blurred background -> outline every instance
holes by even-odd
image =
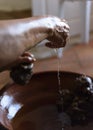
[[[93,1],[91,0],[15,0],[0,0],[0,20],[14,19],[25,18],[38,15],[44,15],[48,14],[50,15],[54,15],[67,20],[67,21],[70,26],[70,37],[67,46],[64,48],[62,60],[61,70],[78,72],[80,73],[84,73],[93,76],[93,28]],[[35,62],[34,72],[52,70],[57,70],[58,62],[56,55],[55,50],[47,48],[41,42],[41,44],[32,49],[31,50],[31,51],[35,56],[37,59],[36,64]],[[3,72],[3,77],[1,73],[0,84],[3,85],[6,79],[7,82],[8,81],[7,77],[9,76],[7,72]]]

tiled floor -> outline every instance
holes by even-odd
[[[83,73],[88,75],[93,76],[93,68],[92,70],[93,66],[93,42],[90,42],[90,43],[86,45],[84,44],[74,45],[65,50],[64,49],[63,56],[61,59],[61,63],[60,70],[70,71],[74,72]],[[59,62],[57,57],[52,57],[54,58],[50,58],[43,60],[36,61],[34,68],[34,72],[44,71],[53,70],[58,70],[58,62]]]
[[[63,54],[63,58],[62,56],[60,63],[61,61],[60,70],[75,72],[86,74],[92,76],[93,76],[93,42],[90,42],[90,43],[86,45],[84,44],[79,44],[71,46],[64,50]],[[33,69],[34,73],[36,72],[47,71],[59,70],[58,69],[58,59],[57,57],[54,57],[50,58],[41,60],[37,60],[35,63],[34,70]],[[8,81],[9,83],[10,78],[9,77],[9,72],[4,72],[0,74],[0,87],[3,87]]]

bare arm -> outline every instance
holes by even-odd
[[[2,71],[8,68],[8,66],[14,65],[17,60],[18,60],[19,56],[23,54],[24,52],[28,50],[32,47],[39,43],[41,41],[45,39],[47,39],[52,42],[53,42],[52,44],[50,43],[46,45],[52,48],[54,42],[54,46],[56,45],[56,47],[61,47],[65,46],[66,42],[65,40],[66,40],[69,30],[69,27],[65,22],[58,18],[53,16],[43,16],[41,17],[35,17],[24,19],[15,20],[3,21],[0,22],[0,71]]]

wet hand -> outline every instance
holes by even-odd
[[[33,64],[36,60],[34,56],[34,55],[29,52],[24,52],[26,53],[22,53],[24,54],[20,56],[17,63],[18,63],[18,64],[12,67],[10,71],[10,76],[14,82],[20,85],[24,85],[28,83],[29,83],[33,73]]]
[[[34,56],[34,55],[29,52],[25,52],[20,56],[19,57],[17,63],[20,64],[24,64],[22,65],[29,64],[30,64],[36,61],[35,57]]]
[[[67,40],[69,36],[69,32],[70,28],[66,21],[64,20],[62,20],[58,18],[54,18],[52,21],[53,26],[52,27],[52,33],[47,39],[49,42],[46,43],[46,46],[52,48],[60,48],[65,46],[67,42]]]

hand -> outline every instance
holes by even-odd
[[[31,53],[27,52],[26,52],[21,56],[19,58],[19,62],[18,60],[19,63],[15,66],[12,67],[10,72],[10,76],[14,82],[20,85],[24,85],[28,83],[29,83],[30,80],[32,76],[33,72],[33,61],[34,63],[36,59],[34,57]]]
[[[61,19],[55,17],[52,21],[51,24],[53,24],[52,31],[52,35],[51,35],[46,39],[50,41],[51,42],[46,43],[46,46],[52,48],[60,48],[65,46],[67,41],[67,39],[69,35],[69,29],[70,29],[68,24],[67,24],[65,20],[61,20]]]
[[[24,64],[22,65],[29,64],[30,64],[36,61],[35,57],[34,56],[34,55],[29,52],[24,52],[23,55],[21,55],[18,59],[17,63],[20,64]]]

